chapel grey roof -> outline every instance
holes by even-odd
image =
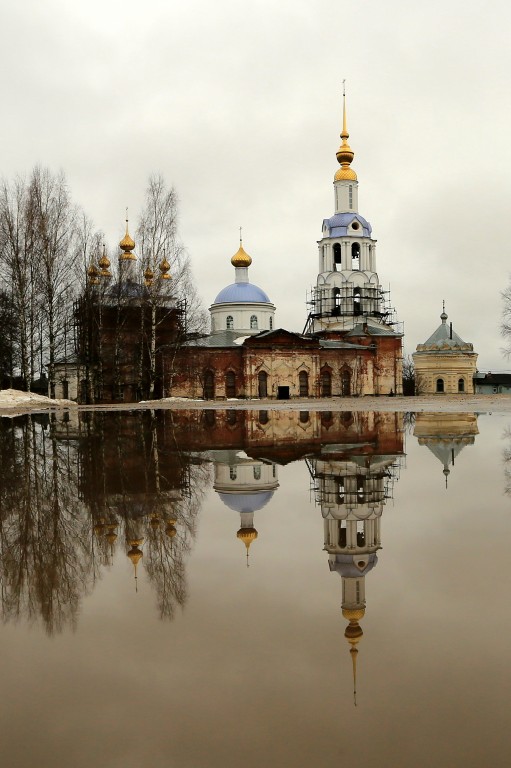
[[[193,339],[185,342],[184,346],[193,347],[221,348],[226,347],[237,347],[242,345],[244,339],[250,334],[244,334],[236,330],[229,330],[225,329],[223,330],[216,331],[209,335],[197,339]]]
[[[370,237],[372,232],[372,228],[369,222],[358,213],[355,212],[337,213],[331,217],[323,220],[323,229],[326,227],[328,231],[328,237],[333,238],[349,235],[360,236],[359,230],[348,232],[348,228],[353,221],[358,221],[362,228],[362,236]]]
[[[453,351],[464,350],[469,351],[473,351],[473,345],[463,340],[452,328],[452,324],[447,324],[448,315],[443,311],[441,315],[441,323],[434,332],[424,343],[417,346],[417,351],[434,351],[438,350]]]

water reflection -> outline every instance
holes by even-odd
[[[250,547],[258,537],[255,516],[272,502],[279,485],[279,467],[305,460],[313,494],[324,521],[324,545],[331,571],[340,575],[342,582],[342,608],[354,671],[365,607],[365,577],[376,565],[381,542],[381,518],[387,499],[391,497],[404,452],[404,426],[407,420],[400,414],[262,411],[189,411],[105,412],[87,413],[71,417],[24,416],[1,421],[0,554],[1,608],[3,621],[41,619],[49,635],[76,625],[81,600],[92,591],[97,580],[111,568],[117,555],[131,560],[134,590],[138,589],[139,569],[143,568],[157,600],[158,612],[161,619],[172,619],[187,600],[186,560],[193,546],[202,499],[210,484],[226,507],[239,515],[238,539],[245,545],[247,567]],[[418,414],[413,425],[413,435],[440,460],[446,480],[463,446],[472,445],[478,432],[476,415],[468,414]]]

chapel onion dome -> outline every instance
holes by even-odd
[[[267,294],[259,287],[251,283],[234,283],[222,289],[215,299],[214,304],[249,303],[272,303]]]
[[[334,177],[334,181],[345,180],[357,181],[357,175],[354,170],[350,168],[351,163],[354,157],[354,153],[347,141],[349,134],[347,129],[346,114],[345,96],[343,93],[343,127],[340,136],[342,140],[341,145],[337,151],[336,156],[338,161],[341,166],[336,173]]]
[[[252,513],[260,510],[267,505],[273,496],[274,491],[261,491],[263,492],[243,493],[230,493],[218,492],[219,497],[226,507],[234,511],[241,513]]]

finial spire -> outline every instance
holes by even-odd
[[[242,226],[240,226],[239,229],[240,235],[239,240],[240,238],[240,248],[242,245]]]
[[[349,138],[349,134],[347,130],[346,109],[346,93],[345,84],[346,80],[343,78],[343,126],[341,136],[341,138],[345,139]]]
[[[354,170],[350,168],[351,163],[354,157],[353,151],[347,142],[349,135],[347,128],[346,105],[345,80],[343,80],[343,121],[342,130],[340,135],[342,142],[336,154],[337,159],[341,167],[336,173],[334,177],[334,181],[346,180],[353,181],[357,181],[357,176]]]

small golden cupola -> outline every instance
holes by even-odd
[[[111,277],[110,266],[110,261],[107,256],[106,251],[106,247],[103,242],[103,250],[102,255],[98,263],[100,268],[100,277]]]
[[[159,266],[160,274],[160,279],[165,280],[171,280],[170,268],[170,264],[167,259],[164,253],[164,257]]]
[[[144,274],[145,284],[148,288],[152,285],[154,277],[154,273],[150,266],[148,266],[145,271]]]
[[[336,154],[337,160],[341,166],[337,171],[334,177],[334,181],[347,180],[357,181],[357,175],[350,166],[355,154],[347,142],[349,135],[347,128],[346,109],[345,93],[343,89],[343,127],[340,135],[342,142]]]
[[[88,278],[91,285],[97,285],[99,282],[99,278],[100,272],[94,263],[92,261],[87,271]]]
[[[128,217],[126,217],[126,231],[125,235],[121,241],[120,240],[119,246],[122,252],[120,256],[120,260],[136,260],[136,255],[132,252],[135,247],[135,241],[131,237],[129,233],[128,224]]]
[[[238,250],[235,255],[231,259],[231,264],[235,267],[249,267],[252,263],[252,258],[245,251],[242,244],[241,232],[240,234],[240,245]]]
[[[143,554],[140,548],[144,541],[144,538],[140,538],[136,539],[130,539],[128,543],[130,547],[127,556],[131,561],[134,567],[134,574],[136,589],[138,592],[138,584],[137,567],[139,562],[143,555]]]

